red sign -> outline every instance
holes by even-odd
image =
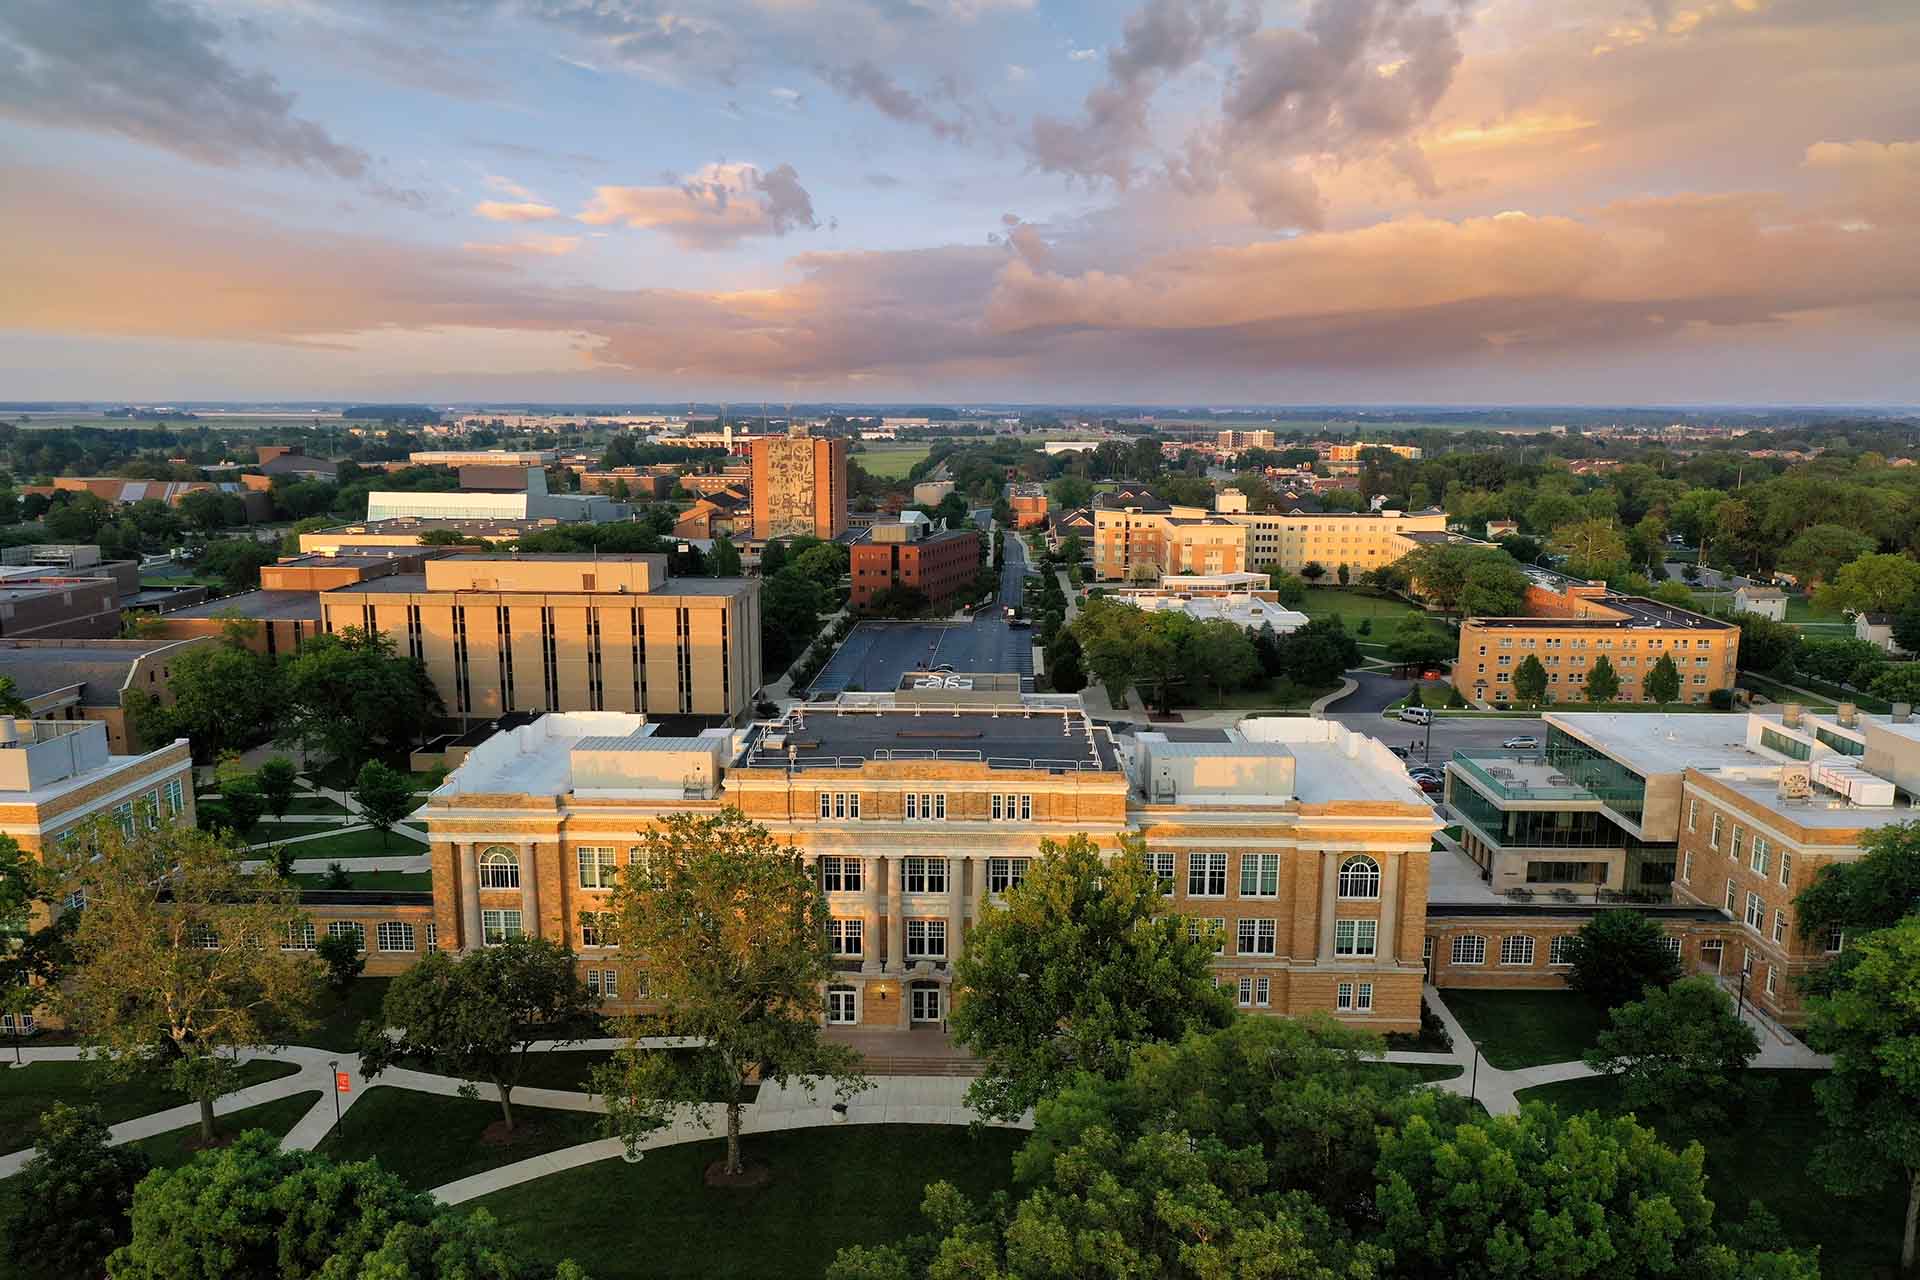
[[[349,1073],[344,1071],[337,1071],[335,1075],[335,1086],[338,1093],[346,1094],[351,1092],[351,1081]]]

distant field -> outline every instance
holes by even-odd
[[[912,467],[929,456],[932,447],[924,445],[890,448],[868,448],[852,456],[868,474],[884,479],[904,479]]]

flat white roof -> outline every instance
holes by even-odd
[[[1747,747],[1748,713],[1681,713],[1591,712],[1561,713],[1547,712],[1543,718],[1550,724],[1600,749],[1642,775],[1677,774],[1689,767],[1708,769],[1741,765],[1763,765],[1779,763]]]

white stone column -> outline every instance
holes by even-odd
[[[902,974],[905,968],[905,937],[902,894],[904,877],[903,863],[897,857],[889,860],[887,892],[888,943],[885,971],[891,974]]]
[[[539,917],[539,900],[536,871],[537,847],[529,847],[521,849],[518,855],[520,862],[520,882],[522,905],[523,929],[527,937],[538,937],[541,933]]]
[[[1332,850],[1324,850],[1321,861],[1320,928],[1319,958],[1323,963],[1335,959],[1335,915],[1337,903],[1338,864],[1342,855]]]
[[[482,946],[482,932],[478,890],[478,846],[469,843],[464,845],[456,845],[456,860],[458,864],[461,889],[463,932],[462,950],[468,953]]]
[[[960,952],[966,901],[964,876],[967,867],[974,859],[970,856],[957,856],[949,859],[949,897],[947,935],[947,958],[949,971]],[[974,868],[977,883],[982,877],[977,863]]]
[[[861,972],[867,974],[875,974],[881,971],[881,949],[880,922],[885,906],[886,859],[879,857],[862,859],[863,873],[864,905],[862,911],[863,926]]]

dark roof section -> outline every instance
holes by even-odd
[[[320,621],[322,613],[317,592],[256,590],[208,601],[162,615],[167,618],[219,618],[228,616],[255,621]]]
[[[432,891],[386,890],[335,890],[303,888],[299,896],[302,904],[312,906],[431,906],[434,901]]]
[[[78,685],[83,706],[115,706],[136,662],[147,654],[182,642],[169,641],[117,649],[96,648],[83,645],[44,647],[0,643],[0,675],[12,678],[22,699],[31,699],[56,690]]]
[[[1120,764],[1109,732],[1093,727],[1081,711],[1035,710],[1029,717],[1018,710],[999,713],[965,710],[958,713],[917,708],[854,711],[809,707],[802,722],[790,718],[774,726],[754,725],[734,767],[787,768],[789,747],[794,748],[794,768],[850,767],[866,762],[905,762],[939,760],[955,763],[983,763],[993,769],[1117,770]],[[767,745],[769,734],[781,745]]]
[[[1550,901],[1496,903],[1484,902],[1453,904],[1430,901],[1426,910],[1429,925],[1437,919],[1468,918],[1528,918],[1587,919],[1602,912],[1623,909],[1636,911],[1658,920],[1678,920],[1710,923],[1730,921],[1726,913],[1708,906],[1680,906],[1664,904],[1637,904],[1629,902],[1569,903]]]
[[[1561,629],[1599,628],[1621,630],[1675,629],[1705,631],[1737,630],[1737,624],[1713,618],[1643,597],[1608,594],[1593,601],[1627,615],[1619,618],[1585,617],[1474,617],[1468,620],[1475,626],[1522,629],[1541,628]]]

